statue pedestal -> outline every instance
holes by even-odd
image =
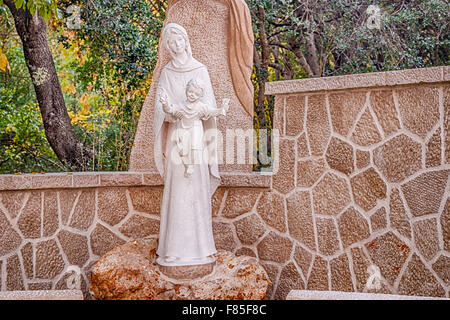
[[[271,283],[264,269],[255,258],[243,256],[238,257],[228,251],[219,251],[215,256],[217,262],[195,266],[161,266],[156,263],[156,255],[157,239],[140,239],[131,241],[112,250],[99,259],[92,269],[90,291],[94,298],[100,300],[236,300],[261,300],[265,298],[268,288]]]

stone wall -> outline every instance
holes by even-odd
[[[159,229],[159,214],[163,188],[162,181],[158,174],[140,173],[70,173],[66,174],[0,175],[0,291],[67,289],[75,272],[81,271],[81,288],[86,298],[90,298],[88,292],[91,267],[101,256],[115,247],[133,239],[148,237],[158,238]],[[240,247],[233,225],[234,218],[251,210],[260,193],[270,187],[270,176],[229,174],[222,177],[222,185],[213,198],[215,220],[214,225],[217,247],[239,251]],[[260,224],[256,228],[263,228]]]
[[[280,132],[279,158],[280,168],[274,176],[239,173],[222,174],[222,185],[213,197],[213,229],[217,248],[231,251],[239,255],[257,256],[274,282],[268,297],[272,299],[284,299],[291,289],[351,291],[449,297],[450,281],[450,107],[449,66],[415,70],[279,82],[268,84],[266,93],[276,95],[275,126]],[[66,289],[71,267],[78,266],[82,273],[81,287],[87,298],[89,270],[99,257],[116,246],[134,238],[157,237],[159,226],[159,209],[163,187],[161,179],[157,174],[143,173],[86,173],[0,176],[0,290]],[[370,274],[366,271],[370,265],[378,266],[382,276],[382,288],[369,290],[365,287]]]
[[[449,296],[450,282],[450,85],[450,67],[431,68],[268,83],[266,94],[276,95],[275,126],[280,132],[280,169],[273,179],[271,197],[277,201],[281,210],[269,216],[271,230],[257,246],[261,250],[265,243],[273,249],[258,251],[260,259],[264,260],[277,289],[272,297],[283,298],[291,288],[315,290],[364,291],[369,275],[366,270],[371,264],[379,267],[383,278],[381,290],[368,290],[374,292],[429,296]]]

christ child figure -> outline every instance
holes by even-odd
[[[189,177],[194,173],[194,164],[200,164],[203,159],[204,143],[204,130],[202,121],[215,117],[221,116],[225,116],[229,106],[229,99],[223,99],[221,108],[212,109],[201,101],[204,96],[205,89],[201,82],[195,79],[191,79],[186,86],[186,102],[180,105],[172,105],[168,103],[167,95],[163,93],[160,98],[164,112],[176,119],[177,125],[175,133],[175,137],[179,155],[185,167],[185,177]]]

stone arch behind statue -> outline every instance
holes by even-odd
[[[231,101],[227,120],[219,124],[219,129],[225,137],[225,129],[240,129],[247,130],[252,128],[253,108],[253,89],[250,78],[253,64],[253,37],[250,14],[247,6],[243,0],[171,0],[169,4],[164,25],[171,22],[177,23],[186,28],[190,39],[194,57],[207,66],[214,89],[217,102],[229,97]],[[169,55],[165,48],[159,44],[158,61],[153,74],[152,85],[143,106],[130,158],[130,171],[138,171],[157,172],[153,157],[153,130],[154,102],[158,80],[162,69],[169,61]],[[251,165],[226,164],[220,166],[221,171],[247,172],[251,171]]]

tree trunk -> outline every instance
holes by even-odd
[[[4,0],[4,2],[11,12],[15,22],[16,29],[22,41],[25,59],[34,87],[43,120],[46,136],[52,148],[61,162],[71,170],[78,171],[84,171],[93,163],[94,157],[94,152],[83,144],[76,135],[73,128],[64,102],[63,95],[57,74],[52,55],[49,48],[46,31],[46,24],[42,18],[37,14],[33,17],[28,10],[16,9],[15,5],[13,0]]]
[[[306,38],[306,53],[307,51],[306,58],[308,64],[311,68],[311,70],[314,76],[319,77],[320,77],[322,72],[321,71],[319,65],[317,50],[315,42],[315,36],[312,30]]]

